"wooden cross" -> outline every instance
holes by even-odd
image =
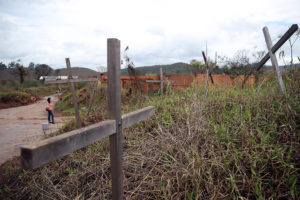
[[[281,75],[280,69],[279,69],[275,53],[298,29],[298,25],[297,24],[293,24],[287,31],[279,40],[273,47],[272,42],[269,33],[268,28],[266,27],[263,28],[263,31],[265,39],[268,49],[269,53],[266,54],[262,59],[255,67],[258,72],[270,58],[273,66],[274,71],[276,74],[276,76],[278,83],[279,88],[281,93],[284,94],[285,94],[285,90]]]
[[[76,123],[78,128],[81,128],[81,121],[78,107],[76,93],[74,85],[74,83],[79,82],[87,82],[98,81],[98,79],[94,78],[77,79],[73,79],[71,68],[70,60],[69,58],[65,58],[68,72],[68,79],[64,80],[53,80],[45,81],[45,84],[56,84],[69,83],[72,95],[72,101],[74,106],[76,119]]]
[[[160,69],[160,80],[146,80],[146,83],[160,83],[160,90],[162,95],[163,93],[163,89],[164,83],[174,83],[177,81],[173,81],[163,80],[163,72],[161,67]]]
[[[276,52],[294,33],[298,30],[298,26],[297,24],[293,24],[287,31],[278,41],[271,49],[272,53],[276,53]],[[270,58],[270,54],[268,52],[262,59],[255,67],[257,71],[261,69],[264,65]]]
[[[104,121],[59,135],[36,143],[31,145],[25,145],[21,147],[21,161],[23,167],[31,169],[37,168],[43,165],[89,145],[101,139],[109,136],[110,144],[111,173],[112,175],[112,197],[114,200],[119,199],[123,199],[122,160],[122,136],[121,138],[122,129],[129,127],[134,124],[150,117],[155,114],[155,108],[151,106],[121,116],[121,99],[120,76],[121,72],[120,67],[120,41],[117,39],[107,39],[107,55],[108,77],[108,104],[109,120]]]

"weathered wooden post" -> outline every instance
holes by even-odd
[[[283,96],[285,93],[285,89],[284,84],[282,78],[281,72],[278,66],[278,64],[275,53],[272,52],[272,47],[273,47],[271,38],[269,32],[268,28],[264,26],[263,31],[267,47],[269,52],[269,56],[270,56],[273,67],[273,70],[276,75],[277,80],[278,82],[278,86],[281,93]]]
[[[78,128],[81,128],[81,121],[80,117],[79,112],[77,101],[75,90],[74,83],[70,81],[68,82],[70,82],[70,86],[72,94],[72,99],[75,110],[75,113],[77,125]],[[65,58],[68,72],[69,79],[68,77],[68,81],[69,80],[73,78],[72,75],[71,67],[69,58]]]
[[[202,53],[202,54],[206,67],[206,68],[208,71],[209,76],[212,83],[213,85],[214,83],[214,81],[210,70],[210,66],[207,64],[210,62],[208,62],[205,54],[203,50]]]
[[[163,79],[163,72],[161,67],[160,70],[160,85],[161,95],[163,95],[163,84],[164,86]]]
[[[160,80],[146,80],[146,84],[147,84],[146,86],[148,91],[148,83],[160,83],[160,89],[162,96],[163,94],[163,89],[164,83],[174,83],[177,81],[173,81],[163,80],[163,75],[162,68],[160,68]]]
[[[96,91],[98,86],[99,76],[98,74],[97,77],[97,81],[95,81],[94,89],[93,89],[92,93],[92,97],[91,97],[88,109],[88,111],[87,115],[89,115],[93,102]]]
[[[116,121],[116,133],[111,135],[109,138],[110,142],[110,155],[111,163],[112,185],[112,198],[115,200],[123,199],[123,191],[122,168],[122,140],[121,136],[122,132],[121,109],[121,90],[120,73],[121,75],[120,66],[120,40],[111,38],[107,40],[107,55],[108,77],[108,106],[109,118]]]
[[[206,69],[205,84],[206,85],[205,88],[205,94],[204,98],[206,98],[208,93],[208,87],[209,87],[208,83],[209,69],[209,58],[206,58],[206,56],[203,50],[202,53],[205,63]]]

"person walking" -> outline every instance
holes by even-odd
[[[55,124],[54,119],[53,108],[51,103],[51,99],[50,96],[47,100],[48,103],[47,104],[46,110],[48,111],[48,122],[54,124]],[[50,120],[50,116],[52,120],[51,122]]]

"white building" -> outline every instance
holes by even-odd
[[[49,81],[54,80],[67,80],[68,78],[68,76],[42,76],[38,79],[41,80],[45,80]],[[73,79],[78,79],[78,76],[72,76]]]

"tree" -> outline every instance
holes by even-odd
[[[35,68],[35,64],[32,62],[30,62],[28,66],[28,70],[29,68],[30,70]]]
[[[203,70],[205,66],[202,62],[195,59],[194,59],[190,61],[190,64],[186,65],[192,72],[195,77],[197,76],[197,74],[201,73]]]
[[[290,37],[288,41],[289,41],[290,53],[290,65],[292,66],[294,64],[293,59],[293,48],[295,43],[300,36],[300,30],[299,30],[295,32],[293,36]],[[281,50],[279,54],[279,59],[280,57],[283,61],[286,66],[287,64],[285,60],[285,54],[284,50]],[[279,35],[278,38],[280,38],[283,36]]]
[[[55,71],[54,69],[54,73],[56,76],[60,76],[59,75],[61,71],[61,69],[56,69]]]
[[[19,60],[10,62],[8,65],[10,69],[13,69],[12,72],[14,74],[18,76],[19,76],[20,80],[21,85],[24,81],[24,79],[27,74],[27,69],[23,66],[24,65],[19,62],[21,62],[20,58]]]
[[[13,69],[15,67],[16,63],[15,61],[11,61],[8,65],[9,70],[10,69]]]
[[[251,72],[254,65],[250,63],[250,58],[248,55],[249,52],[246,50],[240,50],[236,52],[233,58],[223,57],[219,57],[222,62],[224,63],[227,68],[223,70],[224,73],[230,75],[230,76],[232,79],[240,75],[245,75],[245,76]]]
[[[102,74],[106,72],[107,72],[107,68],[103,66],[99,66],[97,67],[96,67],[98,71],[98,73],[99,71],[101,75]]]
[[[7,67],[4,63],[0,62],[0,70],[8,69],[7,68]]]
[[[53,70],[51,67],[46,64],[37,64],[35,68],[35,74],[37,79],[38,79],[42,76],[46,76],[51,74]]]
[[[252,57],[254,58],[254,62],[253,64],[254,66],[260,62],[266,53],[265,51],[257,51],[252,53]],[[259,71],[255,70],[257,69],[252,69],[251,73],[248,73],[250,74],[246,76],[244,80],[243,85],[243,87],[245,83],[251,74],[254,74],[255,78],[255,83],[258,83],[259,77],[259,75],[263,73],[264,69],[263,68]]]

